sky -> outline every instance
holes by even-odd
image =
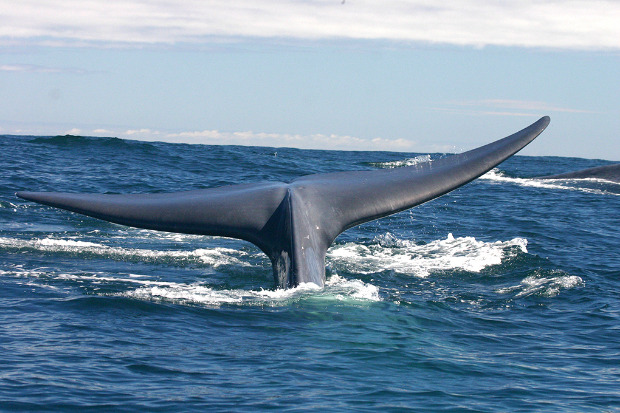
[[[0,0],[0,134],[41,135],[75,134],[173,142],[353,150],[383,150],[422,153],[462,152],[516,132],[545,115],[551,116],[551,126],[521,154],[563,156],[620,161],[620,0],[444,0],[260,0],[183,0]]]

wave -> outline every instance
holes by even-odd
[[[89,137],[73,135],[57,135],[59,136],[47,137],[38,137],[27,141],[30,143],[55,145],[56,146],[69,146],[73,147],[78,146],[84,146],[97,145],[122,147],[128,145],[125,141],[121,139],[113,137]]]
[[[260,290],[228,289],[220,290],[198,284],[180,284],[172,283],[165,285],[148,286],[121,293],[122,296],[144,300],[182,304],[191,304],[212,307],[217,307],[227,304],[250,306],[272,307],[285,306],[295,302],[308,299],[317,300],[360,301],[380,301],[378,288],[374,285],[357,280],[348,280],[336,275],[334,275],[327,280],[324,289],[312,284],[302,284],[292,289]]]
[[[86,289],[89,294],[120,296],[146,301],[213,307],[229,305],[271,307],[284,306],[304,300],[381,301],[378,286],[355,278],[355,274],[368,274],[387,271],[423,278],[434,274],[458,271],[478,273],[491,266],[496,266],[527,252],[527,239],[517,238],[506,241],[484,242],[471,237],[454,237],[451,233],[444,239],[422,244],[398,238],[390,233],[375,237],[369,244],[349,243],[333,246],[328,250],[327,263],[333,272],[322,289],[312,284],[303,284],[293,289],[273,290],[223,289],[217,286],[208,285],[202,280],[188,283],[162,280],[150,275],[125,273],[72,273],[44,267],[27,270],[16,264],[12,269],[0,269],[0,276],[35,279],[37,286],[54,289]],[[27,240],[0,237],[0,247],[10,249],[32,249],[43,252],[91,254],[104,258],[131,260],[139,259],[177,265],[199,262],[214,268],[224,265],[239,267],[251,266],[248,255],[263,255],[260,251],[248,252],[225,248],[195,249],[186,251],[168,250],[126,249],[89,241],[51,238]],[[534,295],[552,297],[561,291],[583,285],[582,279],[559,270],[536,270],[514,286],[498,288],[495,293],[520,298]],[[342,271],[348,273],[347,279],[341,276]]]
[[[5,270],[0,269],[0,276],[12,276],[17,278],[38,279],[61,281],[75,281],[81,284],[85,282],[92,282],[98,284],[103,282],[127,284],[154,285],[166,286],[171,284],[170,282],[151,280],[149,276],[138,274],[120,274],[117,276],[111,276],[106,273],[78,273],[80,274],[58,272],[46,267],[40,267],[32,269],[24,269],[22,265],[14,265],[11,269]],[[44,285],[49,288],[55,289],[55,285],[48,284]]]
[[[575,186],[571,184],[579,183],[589,183],[619,186],[618,184],[610,181],[592,178],[576,179],[549,179],[525,178],[512,177],[508,176],[496,167],[479,178],[480,179],[504,183],[509,183],[527,187],[577,191],[600,195],[620,195],[620,193],[606,189],[592,188],[581,186]]]
[[[221,247],[209,248],[201,248],[190,250],[160,250],[114,247],[92,242],[49,238],[28,240],[0,237],[0,247],[9,249],[24,250],[31,250],[50,253],[65,253],[118,260],[136,260],[150,262],[175,263],[179,265],[192,264],[199,264],[215,268],[226,265],[243,266],[252,266],[245,258],[251,254],[245,251]]]
[[[351,243],[334,246],[328,250],[328,260],[336,269],[341,268],[350,272],[366,274],[389,270],[399,273],[423,278],[428,277],[431,273],[455,270],[463,270],[471,272],[479,272],[487,267],[500,264],[506,259],[511,258],[520,253],[527,253],[527,239],[518,238],[508,241],[485,242],[479,241],[472,237],[455,237],[450,233],[445,240],[438,240],[425,244],[419,244],[409,240],[401,240],[389,233],[376,237],[370,245]]]
[[[479,272],[489,266],[502,264],[503,260],[511,258],[520,253],[527,253],[527,240],[519,237],[509,241],[483,242],[471,237],[455,237],[450,233],[445,240],[438,240],[425,244],[419,244],[410,240],[402,240],[389,233],[375,237],[371,243],[365,244],[353,242],[332,246],[327,253],[327,264],[337,272],[341,269],[353,273],[366,274],[388,270],[420,277],[426,277],[434,272],[460,270]],[[265,260],[264,254],[257,250],[247,251],[223,247],[201,248],[186,250],[171,249],[167,250],[127,248],[111,246],[87,241],[49,238],[28,240],[12,238],[0,237],[0,247],[15,250],[31,250],[48,253],[66,253],[80,256],[119,260],[153,262],[184,266],[189,264],[215,268],[222,266],[248,267],[254,265],[249,261]]]
[[[59,290],[58,283],[69,282],[82,288],[90,288],[91,294],[124,297],[146,301],[163,302],[184,305],[196,305],[210,307],[219,307],[223,305],[231,305],[269,307],[287,306],[294,302],[305,300],[370,302],[381,301],[378,288],[373,285],[356,279],[350,280],[334,275],[328,279],[324,288],[311,284],[302,284],[295,288],[270,290],[218,289],[199,283],[183,283],[154,280],[148,275],[136,274],[119,274],[115,276],[105,273],[82,273],[74,274],[58,272],[48,268],[39,268],[27,270],[20,266],[15,266],[9,270],[0,270],[0,276],[9,276],[28,279],[28,285],[32,284],[31,280],[39,280],[38,287]],[[118,292],[108,293],[100,293],[103,282],[114,286]],[[61,284],[64,288],[67,284]]]
[[[9,209],[13,211],[14,212],[16,212],[19,207],[18,205],[8,201],[1,201],[0,199],[0,209]]]
[[[558,295],[562,289],[568,289],[583,285],[584,283],[580,277],[568,274],[559,270],[554,270],[545,275],[539,269],[535,274],[525,278],[517,285],[496,290],[497,294],[514,294],[514,298],[521,298],[535,295],[547,297],[553,297]]]
[[[370,162],[369,165],[380,168],[384,168],[389,169],[417,165],[421,163],[430,162],[431,160],[431,155],[420,155],[415,157],[402,160],[383,162]]]
[[[88,136],[66,135],[57,135],[59,136],[45,137],[37,137],[28,141],[29,143],[51,145],[59,147],[67,147],[71,148],[82,147],[122,148],[126,148],[137,147],[143,150],[152,151],[158,148],[154,145],[147,142],[127,140],[114,137],[96,137]]]
[[[103,282],[116,284],[118,288],[125,289],[117,284],[127,284],[130,288],[118,295],[144,300],[163,301],[184,304],[195,304],[209,306],[219,306],[225,304],[268,306],[279,306],[306,298],[321,299],[379,301],[378,289],[374,286],[355,279],[347,280],[335,274],[328,279],[323,290],[312,284],[304,284],[289,290],[260,290],[256,291],[241,289],[221,290],[197,283],[189,284],[152,280],[149,276],[134,274],[122,274],[116,277],[101,273],[75,274],[59,273],[43,268],[28,270],[16,268],[12,271],[0,271],[0,275],[12,274],[13,276],[51,280],[98,284]],[[98,243],[79,240],[50,238],[26,240],[12,238],[0,237],[0,248],[19,250],[32,250],[49,253],[65,253],[119,260],[137,260],[179,265],[200,264],[206,267],[217,268],[221,266],[248,267],[253,265],[249,258],[266,259],[261,251],[251,252],[220,247],[206,249],[202,248],[185,251],[179,250],[155,250],[113,247]],[[52,284],[46,283],[47,287],[54,288]],[[139,285],[137,290],[130,286]],[[169,236],[177,240],[176,235]]]

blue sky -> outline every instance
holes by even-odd
[[[616,1],[514,1],[468,0],[439,2],[423,1],[308,0],[216,1],[137,1],[0,0],[0,134],[78,134],[191,143],[258,145],[332,149],[388,150],[416,152],[459,152],[507,135],[548,114],[553,119],[549,129],[522,154],[572,156],[620,161],[620,3]]]

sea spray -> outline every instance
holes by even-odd
[[[328,251],[328,261],[336,268],[342,267],[351,272],[364,273],[371,273],[389,270],[418,277],[426,277],[435,272],[462,270],[473,272],[478,272],[489,266],[501,264],[503,260],[510,258],[519,253],[527,253],[527,239],[517,238],[507,241],[483,242],[471,237],[455,237],[450,233],[445,240],[438,240],[427,243],[417,243],[413,241],[400,239],[389,233],[377,237],[367,245],[353,242],[334,246]]]

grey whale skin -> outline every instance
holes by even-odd
[[[183,192],[147,194],[93,194],[38,192],[17,192],[18,197],[116,223],[141,228],[171,232],[229,237],[248,241],[259,247],[271,260],[276,284],[280,288],[291,288],[303,283],[313,283],[322,287],[325,282],[325,258],[327,249],[339,234],[351,227],[408,209],[445,194],[477,178],[517,152],[539,135],[551,121],[546,115],[526,128],[510,136],[470,151],[413,166],[391,169],[327,173],[299,177],[287,183],[279,182],[250,183]]]
[[[561,174],[538,177],[536,179],[586,179],[590,178],[601,179],[618,183],[620,183],[620,163],[590,168]]]

